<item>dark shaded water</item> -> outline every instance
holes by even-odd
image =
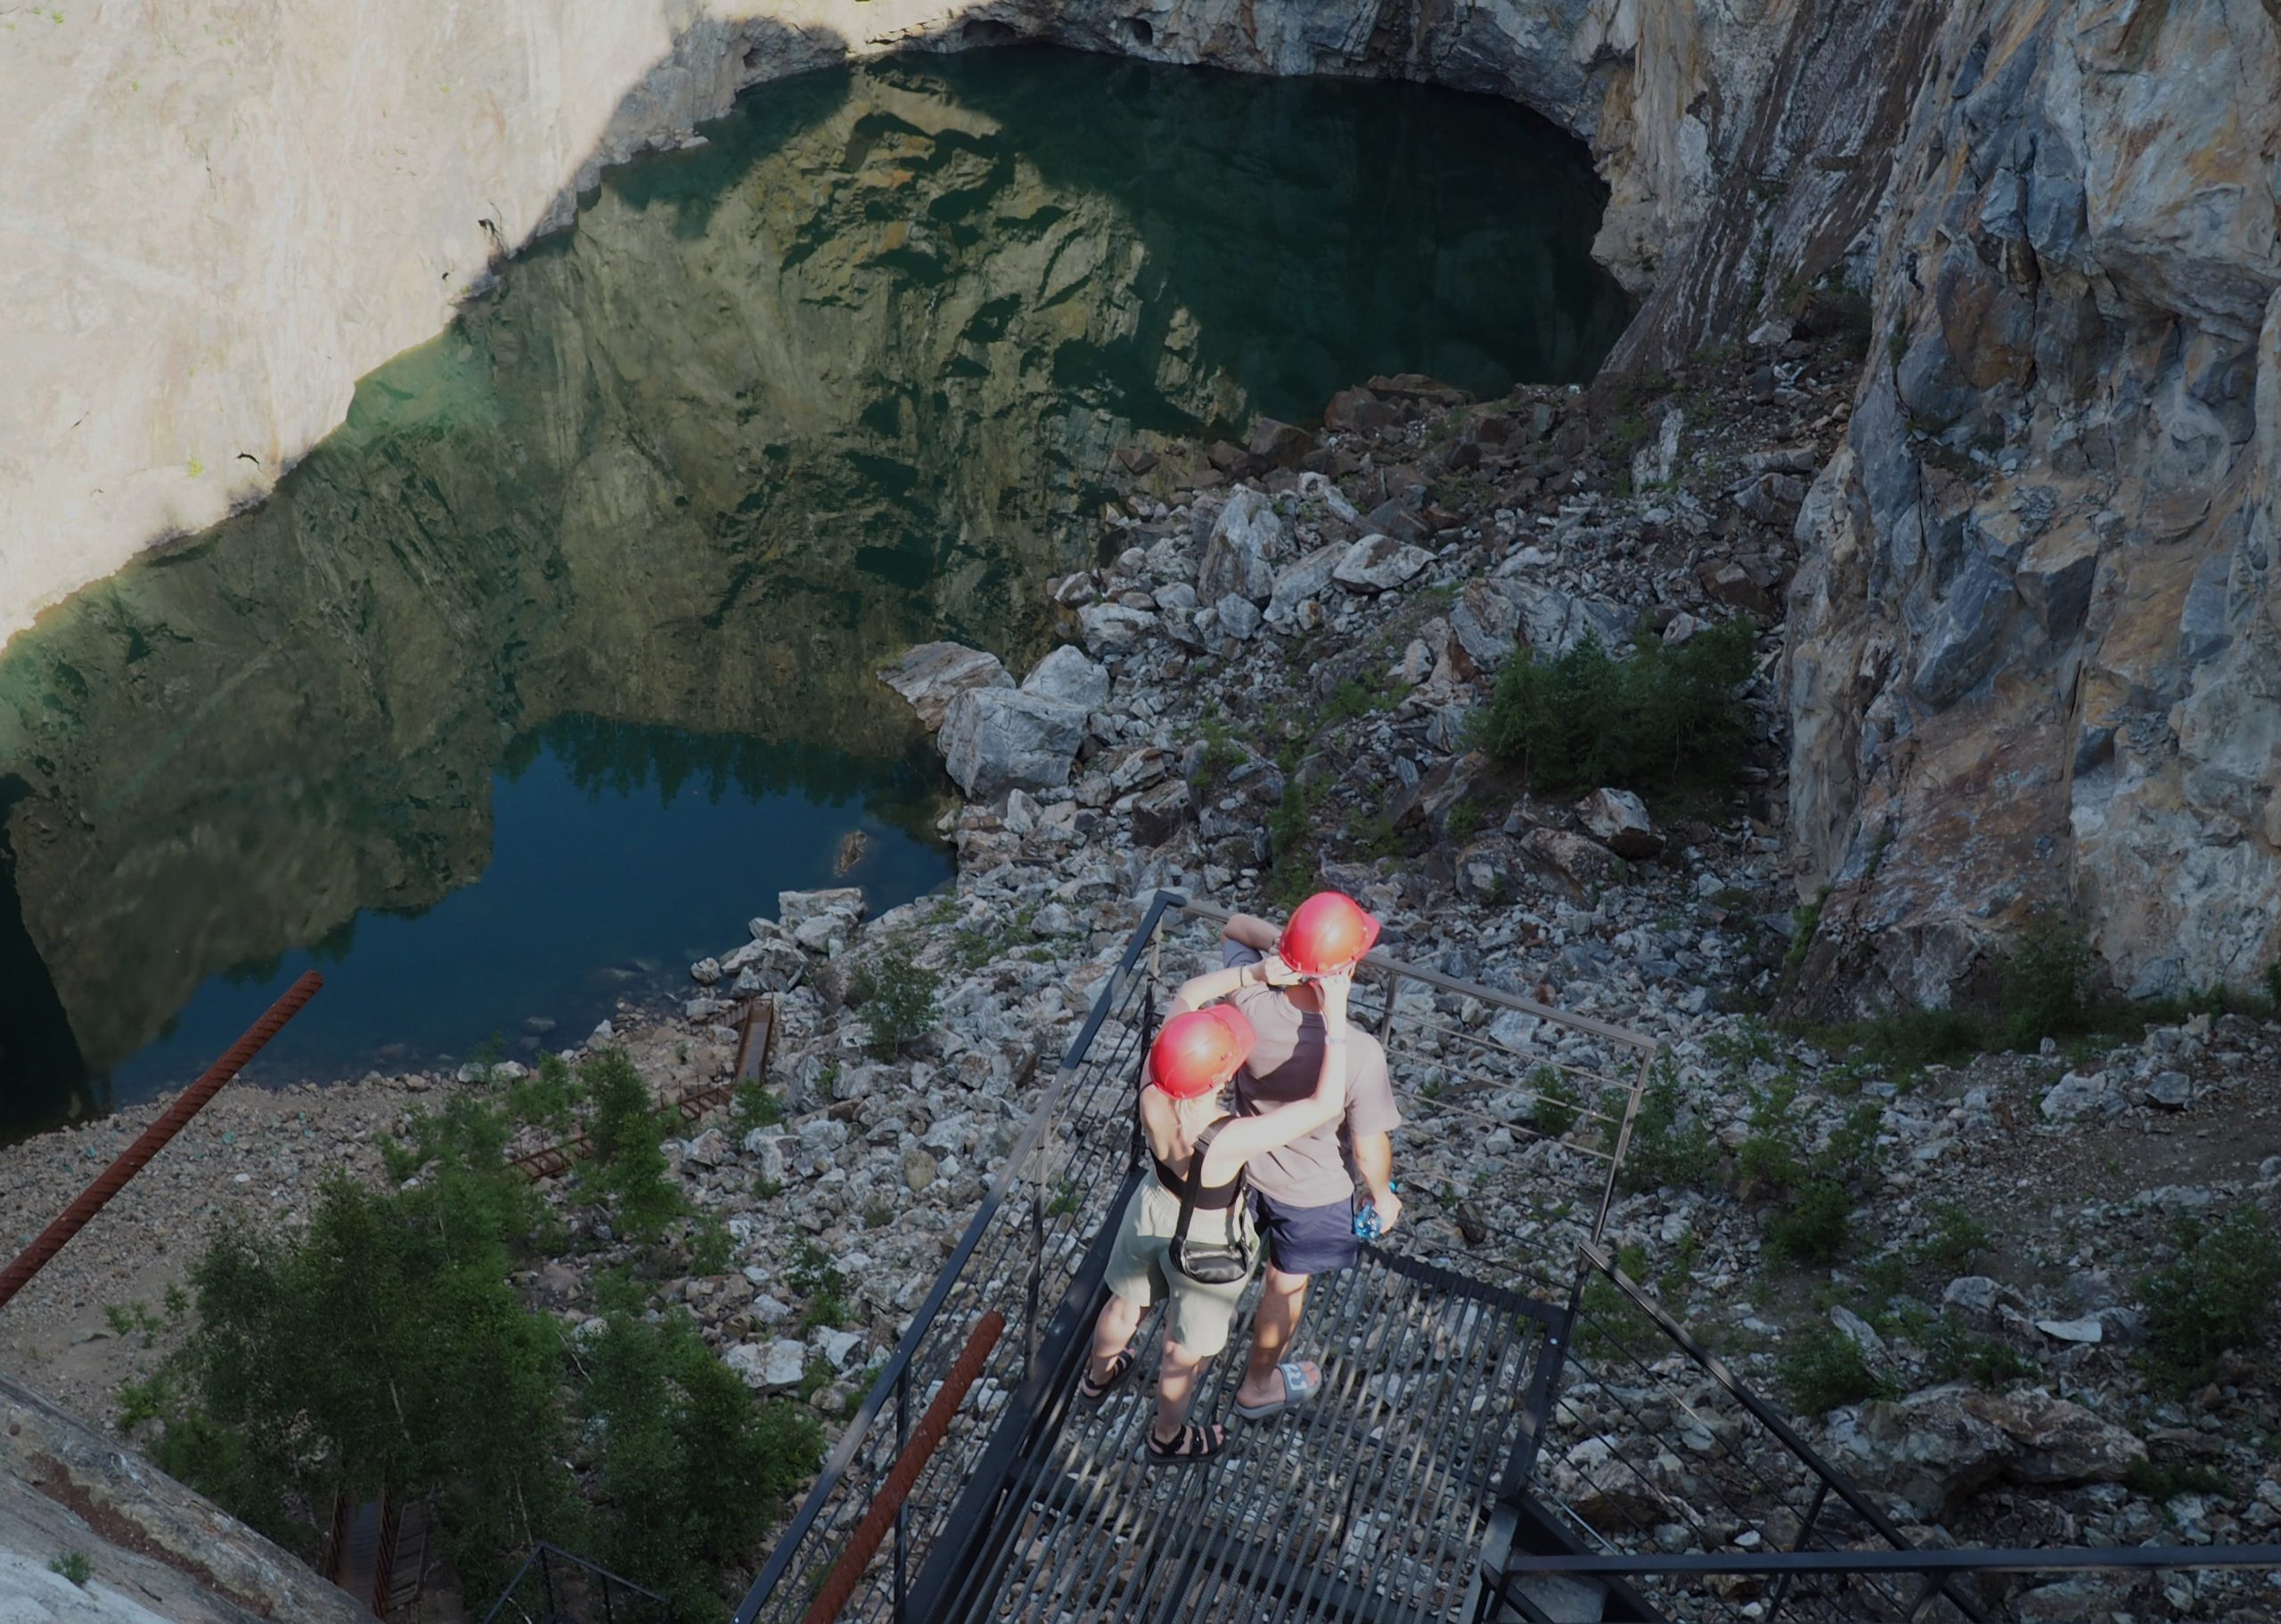
[[[944,635],[995,649],[1018,668],[1044,648],[1041,577],[1083,555],[1112,450],[1136,431],[1238,433],[1255,412],[1310,420],[1332,391],[1376,371],[1428,371],[1480,393],[1589,376],[1627,314],[1585,255],[1600,200],[1578,150],[1508,105],[1412,87],[1253,78],[1029,50],[895,62],[763,86],[696,150],[629,165],[445,334],[365,379],[345,424],[253,512],[151,555],[49,615],[0,659],[0,1133],[101,1109],[187,1081],[309,962],[331,983],[266,1059],[271,1077],[417,1065],[551,1019],[577,1035],[627,993],[682,985],[688,959],[733,943],[781,889],[826,884],[848,832],[869,836],[854,879],[884,908],[933,887],[950,869],[929,832],[944,788],[931,748],[873,672],[912,641]]]

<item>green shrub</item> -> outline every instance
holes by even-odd
[[[91,1560],[84,1551],[76,1549],[61,1554],[50,1562],[49,1571],[65,1578],[75,1586],[84,1587],[90,1582],[93,1571]]]
[[[1914,1071],[1931,1065],[1959,1063],[1989,1049],[1991,1035],[1983,1019],[1961,1008],[1926,1009],[1909,1008],[1884,1012],[1868,1019],[1810,1029],[1805,1035],[1832,1053],[1854,1055],[1871,1065],[1895,1071]]]
[[[2271,1223],[2258,1207],[2244,1202],[2212,1224],[2182,1213],[2174,1225],[2179,1255],[2172,1263],[2141,1282],[2140,1293],[2147,1307],[2148,1354],[2159,1371],[2183,1387],[2203,1375],[2224,1352],[2252,1345],[2281,1279],[2281,1246]]]
[[[1328,785],[1310,786],[1303,783],[1295,763],[1285,767],[1284,786],[1278,804],[1267,813],[1266,825],[1270,841],[1271,866],[1262,885],[1270,901],[1288,911],[1317,889],[1318,869],[1315,848],[1314,821],[1316,808],[1328,793]]]
[[[849,1315],[845,1277],[822,1246],[811,1239],[804,1239],[797,1244],[786,1275],[787,1285],[807,1302],[802,1321],[806,1327],[833,1329],[843,1327]]]
[[[2046,1037],[2061,1037],[2088,1029],[2090,1022],[2089,977],[2095,957],[2082,931],[2064,919],[2046,915],[2031,922],[2014,944],[2002,972],[2002,1035],[2009,1048],[2033,1049]]]
[[[640,1241],[655,1241],[686,1208],[678,1188],[672,1183],[662,1146],[667,1126],[641,1075],[623,1049],[610,1048],[584,1062],[578,1076],[593,1100],[586,1128],[595,1153],[582,1179],[588,1191],[612,1210],[621,1232]]]
[[[1944,1315],[1934,1322],[1925,1334],[1928,1373],[1934,1382],[1966,1380],[1983,1389],[1996,1389],[2039,1375],[2037,1366],[2007,1344],[1976,1333],[1952,1317]]]
[[[1580,1114],[1580,1098],[1573,1086],[1557,1068],[1543,1065],[1532,1073],[1527,1085],[1535,1096],[1529,1111],[1528,1123],[1538,1133],[1549,1138],[1559,1138],[1574,1126]]]
[[[1620,1178],[1625,1190],[1632,1193],[1661,1187],[1706,1188],[1713,1182],[1719,1164],[1719,1145],[1697,1117],[1684,1112],[1674,1065],[1667,1055],[1659,1059],[1641,1101]]]
[[[698,1277],[714,1277],[726,1273],[733,1253],[733,1239],[719,1215],[707,1212],[694,1215],[689,1226],[689,1273]]]
[[[1966,1269],[1990,1246],[1991,1232],[1959,1204],[1946,1202],[1935,1207],[1934,1230],[1919,1249],[1918,1261],[1942,1268],[1954,1274]]]
[[[1801,1263],[1827,1263],[1842,1256],[1851,1238],[1852,1194],[1843,1184],[1827,1178],[1815,1178],[1798,1189],[1785,1206],[1769,1220],[1765,1233],[1766,1246],[1775,1256]]]
[[[2210,1466],[2195,1463],[2145,1461],[2135,1464],[2125,1475],[2124,1482],[2133,1491],[2154,1500],[2165,1501],[2187,1494],[2228,1496],[2233,1492],[2231,1481],[2221,1473]]]
[[[1818,1326],[1793,1334],[1777,1359],[1777,1374],[1800,1413],[1816,1416],[1862,1400],[1893,1397],[1895,1390],[1888,1378],[1870,1367],[1857,1343],[1833,1327]]]
[[[938,973],[918,963],[909,939],[899,934],[889,938],[870,958],[858,965],[849,982],[850,1000],[862,1008],[869,1027],[868,1050],[878,1059],[892,1059],[911,1043],[932,1031],[937,1017],[936,1000],[941,979]]]
[[[509,1085],[506,1099],[508,1111],[520,1122],[545,1126],[566,1134],[571,1128],[573,1106],[583,1097],[568,1066],[557,1054],[542,1054],[533,1073]]]
[[[528,1184],[493,1152],[479,1161],[453,1144],[415,1188],[380,1196],[340,1176],[323,1184],[305,1231],[278,1238],[226,1228],[192,1268],[197,1325],[155,1378],[128,1400],[128,1410],[165,1423],[150,1453],[158,1465],[290,1547],[310,1552],[316,1539],[300,1508],[328,1506],[340,1489],[366,1494],[382,1483],[437,1493],[438,1540],[474,1590],[495,1591],[515,1558],[536,1539],[576,1537],[575,1490],[557,1400],[562,1371],[556,1323],[525,1306],[507,1281],[529,1237],[503,1218],[515,1205],[488,1187]]]
[[[733,1094],[732,1119],[740,1137],[756,1129],[781,1123],[786,1118],[782,1102],[764,1082],[756,1080],[739,1084]]]
[[[1675,649],[1649,636],[1627,660],[1612,658],[1591,637],[1554,662],[1516,657],[1500,675],[1490,702],[1474,719],[1475,742],[1501,759],[1521,763],[1537,791],[1612,786],[1654,791],[1689,783],[1717,788],[1734,782],[1749,737],[1748,718],[1737,691],[1752,672],[1754,632],[1749,621],[1738,617],[1699,634]]]

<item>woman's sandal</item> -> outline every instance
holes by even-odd
[[[1220,1455],[1227,1448],[1226,1428],[1216,1424],[1208,1427],[1191,1422],[1182,1424],[1171,1443],[1161,1442],[1151,1429],[1147,1437],[1146,1457],[1149,1465],[1194,1465],[1206,1463]]]
[[[1089,1407],[1098,1406],[1129,1376],[1135,1365],[1137,1355],[1134,1347],[1128,1347],[1111,1359],[1107,1377],[1097,1384],[1092,1379],[1089,1365],[1077,1387],[1077,1397]]]

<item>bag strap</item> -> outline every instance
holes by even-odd
[[[1235,1119],[1230,1114],[1218,1117],[1198,1135],[1193,1146],[1190,1168],[1179,1182],[1180,1212],[1171,1243],[1175,1251],[1185,1246],[1198,1191],[1203,1187],[1202,1171],[1210,1144],[1223,1125]],[[1236,1182],[1241,1184],[1245,1174],[1239,1170]]]

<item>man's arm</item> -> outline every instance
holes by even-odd
[[[1191,1012],[1247,986],[1267,984],[1263,961],[1255,961],[1198,975],[1184,982],[1175,992],[1168,1013],[1173,1015]]]
[[[1272,952],[1279,939],[1280,930],[1265,919],[1242,913],[1231,915],[1223,927],[1223,939],[1263,954]]]
[[[1383,1133],[1356,1135],[1352,1143],[1356,1171],[1379,1215],[1382,1233],[1391,1232],[1399,1221],[1402,1206],[1399,1196],[1392,1187],[1390,1136]]]

